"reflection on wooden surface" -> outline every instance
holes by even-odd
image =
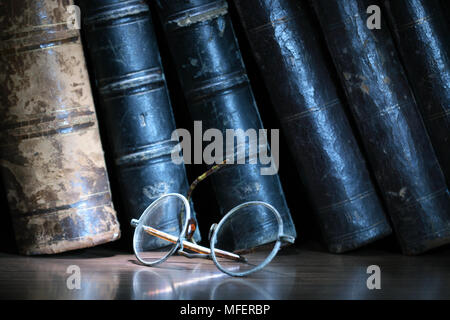
[[[219,271],[211,261],[202,259],[189,259],[179,256],[172,257],[165,263],[152,268],[139,265],[132,254],[97,248],[49,257],[26,257],[0,253],[0,299],[7,299],[223,299],[379,299],[406,299],[410,298],[425,299],[450,298],[450,248],[445,248],[433,253],[418,257],[409,257],[374,249],[367,249],[344,255],[333,255],[306,247],[284,249],[266,269],[244,278],[232,278]],[[380,265],[382,290],[368,290],[366,284],[368,276],[366,268],[371,265]],[[67,268],[72,265],[80,266],[81,273],[81,289],[68,290],[67,279],[71,274],[67,273]]]

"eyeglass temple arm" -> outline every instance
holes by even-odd
[[[191,197],[194,190],[199,183],[215,172],[219,170],[224,167],[227,163],[227,158],[220,163],[212,167],[207,171],[195,179],[191,184],[187,193],[186,199],[189,201]],[[193,239],[194,232],[188,234],[187,238],[194,243],[196,243],[195,239]],[[194,221],[196,225],[196,221],[194,220]]]
[[[189,188],[187,195],[187,200],[189,200],[194,190],[198,184],[198,183],[202,181],[215,172],[219,170],[224,167],[227,163],[227,159],[225,159],[225,160],[218,164],[212,167],[207,171],[198,177],[192,183]]]
[[[147,226],[143,226],[144,231],[149,234],[172,243],[178,243],[178,237],[169,234],[151,227]],[[182,242],[183,248],[202,254],[208,255],[212,254],[210,249],[193,243],[188,241],[183,240]],[[238,261],[245,261],[245,258],[239,255],[222,250],[218,249],[213,250],[217,256],[228,259]],[[136,224],[131,223],[134,225]]]

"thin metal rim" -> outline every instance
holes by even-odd
[[[154,266],[162,263],[168,259],[172,255],[178,251],[181,246],[183,241],[185,240],[185,236],[191,215],[189,203],[185,196],[181,194],[175,193],[170,193],[162,196],[153,202],[147,207],[139,218],[139,222],[135,229],[133,237],[133,250],[135,255],[139,262],[147,266]],[[174,196],[180,198],[183,202],[185,206],[185,220],[181,231],[176,244],[174,244],[171,250],[164,256],[160,259],[154,262],[147,262],[140,258],[137,253],[136,246],[136,235],[138,231],[142,226],[143,222],[143,217],[147,214],[161,201],[165,198]]]
[[[217,226],[214,230],[210,241],[211,257],[217,268],[223,272],[231,276],[236,277],[242,277],[262,269],[270,263],[276,255],[279,250],[281,246],[281,239],[284,233],[283,228],[283,222],[280,213],[271,205],[265,202],[259,201],[252,201],[241,204],[235,207],[226,214],[221,220]],[[232,272],[228,270],[221,266],[216,257],[215,252],[215,244],[217,237],[218,231],[222,228],[223,224],[239,210],[245,207],[251,206],[254,205],[261,205],[267,208],[272,211],[276,218],[278,223],[278,235],[277,240],[271,252],[263,262],[259,265],[253,269],[247,271],[241,272]]]

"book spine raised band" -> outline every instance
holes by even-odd
[[[69,28],[67,22],[69,18],[68,7],[73,1],[61,1],[39,0],[34,1],[8,0],[0,3],[0,94],[1,103],[0,136],[1,172],[7,195],[19,250],[25,254],[48,254],[83,248],[118,239],[121,234],[111,199],[109,184],[88,75],[78,30]]]
[[[354,136],[335,86],[325,63],[325,55],[320,46],[304,2],[296,0],[234,0],[253,52],[269,92],[276,112],[283,126],[284,133],[290,147],[298,169],[315,207],[317,218],[325,241],[330,252],[343,252],[357,248],[391,233],[391,229],[384,213],[364,160]]]
[[[370,29],[367,25],[367,9],[372,3],[368,1],[345,0],[341,1],[315,0],[313,2],[335,64],[344,87],[373,171],[395,228],[398,239],[405,254],[418,254],[450,242],[450,198],[446,183],[420,115],[385,21],[381,15],[381,29]]]
[[[170,155],[179,142],[170,139],[176,127],[162,66],[157,42],[148,5],[145,1],[117,1],[91,0],[81,2],[84,20],[86,46],[90,57],[99,96],[99,111],[102,117],[100,124],[104,126],[112,153],[127,220],[137,219],[152,202],[164,194],[171,193],[187,194],[188,186],[184,164],[175,164]],[[168,211],[161,218],[160,224],[168,228],[180,228],[178,212]],[[127,231],[132,232],[128,223]],[[195,236],[199,240],[199,231]]]
[[[226,1],[198,0],[189,1],[171,0],[169,1],[157,1],[157,6],[188,106],[193,119],[201,121],[205,130],[212,128],[220,130],[224,137],[226,129],[258,130],[263,128],[257,107],[254,99],[228,12]],[[261,175],[261,164],[252,164],[231,165],[214,174],[212,180],[219,206],[223,215],[236,206],[247,201],[265,201],[277,208],[283,218],[285,234],[296,237],[295,228],[284,195],[278,175]],[[240,232],[243,225],[261,223],[267,217],[262,213],[254,213],[253,218],[241,222],[238,216],[233,224],[234,249],[254,247],[274,240],[277,233],[277,226],[269,221],[262,223],[266,227],[251,234]]]

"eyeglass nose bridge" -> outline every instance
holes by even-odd
[[[132,227],[136,228],[138,226],[139,222],[140,221],[136,219],[132,219],[130,223]]]

